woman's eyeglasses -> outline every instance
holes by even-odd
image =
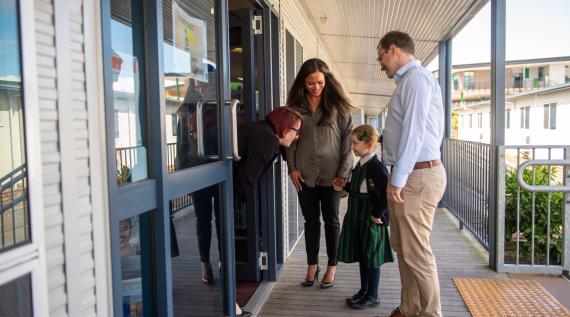
[[[296,136],[300,135],[299,134],[299,130],[298,130],[294,128],[289,128],[292,130],[296,132]]]

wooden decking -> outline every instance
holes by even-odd
[[[319,284],[312,287],[302,287],[300,283],[306,275],[306,261],[304,237],[302,237],[290,258],[286,261],[285,268],[264,305],[258,315],[263,317],[278,316],[377,316],[388,315],[393,309],[399,305],[401,285],[397,263],[392,263],[382,266],[379,292],[381,301],[381,306],[366,310],[356,310],[349,307],[344,300],[359,290],[359,273],[358,264],[350,264],[339,263],[334,287],[329,289],[322,289]],[[444,316],[471,316],[451,278],[489,278],[508,279],[508,275],[495,272],[488,267],[488,256],[485,250],[465,231],[458,229],[458,223],[451,213],[443,209],[437,209],[432,234],[430,240],[437,262],[441,293],[442,312]],[[327,265],[326,250],[323,230],[321,238],[320,263]],[[341,220],[346,209],[346,198],[341,203]]]

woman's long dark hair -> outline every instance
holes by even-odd
[[[323,114],[317,125],[330,124],[334,121],[334,107],[345,119],[349,116],[351,111],[355,108],[345,94],[340,83],[329,69],[325,62],[317,58],[313,58],[304,62],[299,71],[288,93],[287,98],[286,106],[296,110],[300,105],[304,96],[309,92],[305,87],[305,79],[311,74],[317,72],[323,72],[325,79],[325,86],[322,91],[321,102],[324,107],[322,108]]]

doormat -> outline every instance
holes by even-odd
[[[537,281],[515,280],[485,279],[459,279],[457,278],[453,280],[473,317],[492,316],[570,316],[570,312],[564,307],[547,291]]]
[[[261,282],[251,282],[239,280],[236,280],[236,300],[238,305],[242,307],[247,305],[247,304],[254,294],[258,288]]]

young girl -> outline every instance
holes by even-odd
[[[338,184],[333,183],[335,190],[341,191],[343,189],[349,193],[348,211],[344,218],[340,240],[339,261],[347,263],[359,262],[361,286],[359,292],[346,300],[348,304],[357,309],[362,309],[380,305],[378,290],[380,275],[380,266],[385,263],[394,261],[388,230],[389,218],[386,191],[388,180],[388,171],[385,165],[376,156],[375,150],[380,137],[375,128],[370,125],[361,125],[352,131],[351,136],[352,143],[351,148],[360,161],[353,170],[350,181],[342,188]]]

